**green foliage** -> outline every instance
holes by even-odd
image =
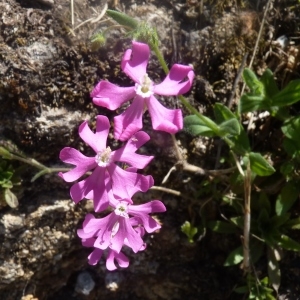
[[[195,226],[194,228],[193,226],[189,221],[185,221],[185,222],[181,227],[181,231],[187,236],[190,243],[193,243],[194,241],[193,239],[196,234],[197,234],[198,230]]]
[[[156,29],[150,26],[148,23],[144,22],[139,22],[135,19],[123,13],[117,11],[111,10],[108,9],[106,12],[108,16],[115,20],[116,22],[122,26],[128,31],[130,36],[135,40],[136,40],[149,44],[152,49],[159,44],[159,40]]]
[[[19,185],[20,185],[20,179],[15,175],[15,171],[11,164],[10,165],[7,161],[0,158],[0,201],[5,201],[10,207],[14,208],[18,206],[18,200],[16,196],[12,191],[13,187]]]
[[[268,287],[269,281],[268,277],[264,277],[261,281],[251,275],[248,275],[247,280],[247,285],[239,287],[234,289],[235,292],[241,294],[247,294],[249,300],[251,299],[258,300],[265,300],[263,299],[270,300],[276,300],[276,299],[273,294],[273,290],[272,289]]]
[[[238,264],[242,262],[244,257],[243,256],[243,250],[242,246],[239,246],[230,253],[224,263],[224,266],[232,266]]]
[[[235,234],[244,230],[244,214],[243,203],[234,199],[244,199],[246,184],[250,185],[249,196],[251,200],[250,245],[250,259],[253,264],[266,252],[268,260],[267,269],[267,276],[261,282],[250,278],[248,285],[236,290],[249,293],[249,299],[274,299],[269,284],[278,293],[281,278],[280,265],[280,253],[282,249],[300,252],[300,244],[289,236],[291,230],[300,229],[300,218],[292,218],[290,211],[299,197],[300,189],[300,180],[299,176],[300,162],[300,116],[289,116],[289,107],[300,100],[300,80],[291,81],[284,89],[279,90],[274,79],[272,72],[267,69],[259,80],[252,70],[245,68],[243,78],[250,91],[241,97],[238,110],[235,114],[222,104],[218,103],[214,107],[214,121],[205,116],[193,115],[187,116],[184,121],[184,127],[186,131],[195,136],[218,137],[223,139],[230,148],[239,171],[232,174],[230,178],[230,193],[236,193],[234,198],[222,197],[224,205],[231,207],[232,211],[227,212],[226,217],[228,221],[212,220],[205,222],[205,226],[216,233]],[[248,112],[253,112],[259,110],[265,110],[269,112],[271,117],[276,118],[283,134],[281,147],[277,153],[262,153],[252,150],[247,133],[241,121],[241,114]],[[240,245],[230,253],[225,261],[224,265],[229,266],[240,264],[244,258],[244,248]],[[251,185],[263,190],[259,194],[251,190]],[[268,193],[268,185],[274,186],[275,192]],[[250,166],[250,182],[246,182],[246,175],[249,171]],[[281,155],[279,159],[274,160],[275,155]],[[233,159],[227,158],[227,162],[232,163]]]
[[[91,38],[91,46],[93,51],[97,51],[98,50],[105,45],[106,41],[106,37],[104,33],[102,32],[97,32],[99,33],[95,33]]]
[[[266,110],[270,112],[272,116],[274,116],[282,120],[286,119],[288,116],[287,110],[283,108],[293,104],[300,100],[300,80],[295,80],[290,82],[283,90],[279,91],[274,79],[272,72],[268,68],[264,73],[259,81],[254,72],[246,68],[243,73],[243,78],[250,90],[250,92],[245,94],[241,97],[240,106],[240,113],[252,112],[258,110]]]
[[[139,27],[139,22],[135,19],[123,13],[113,10],[108,9],[106,12],[107,15],[113,19],[119,24],[125,27],[129,28],[129,30],[132,30],[137,29],[138,25]]]
[[[268,176],[274,173],[275,171],[275,170],[267,160],[259,153],[250,152],[249,155],[250,165],[252,172],[253,172],[260,176]]]

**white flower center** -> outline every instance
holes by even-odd
[[[153,93],[153,83],[148,76],[147,72],[141,79],[140,82],[140,84],[136,83],[135,88],[136,86],[136,93],[140,96],[144,98],[149,98]]]
[[[115,211],[114,211],[116,215],[126,218],[129,218],[129,216],[127,212],[127,210],[128,204],[124,203],[119,203],[116,207]]]
[[[111,238],[113,238],[115,236],[119,229],[119,222],[116,222],[113,227],[111,234]]]
[[[95,158],[96,163],[101,167],[105,167],[109,165],[111,157],[111,151],[110,147],[105,148],[107,149],[98,152]]]

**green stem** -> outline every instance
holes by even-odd
[[[152,43],[150,43],[150,45],[152,49],[155,53],[165,73],[167,74],[169,73],[169,69],[165,60],[161,52],[156,44]]]
[[[36,168],[42,170],[36,174],[32,179],[31,181],[33,182],[35,180],[39,177],[45,174],[49,174],[51,173],[68,171],[71,169],[69,168],[49,168],[35,160],[36,159],[21,157],[19,156],[11,153],[7,150],[5,148],[1,147],[0,150],[0,155],[2,155],[4,159],[15,160],[28,164]]]

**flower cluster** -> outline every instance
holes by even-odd
[[[150,138],[148,134],[142,131],[142,116],[145,110],[148,109],[152,120],[153,129],[174,133],[181,129],[183,125],[182,113],[180,109],[171,110],[167,109],[160,104],[154,95],[178,95],[186,92],[190,89],[194,75],[191,67],[175,64],[163,82],[156,85],[149,77],[146,70],[150,54],[150,50],[147,44],[133,42],[132,48],[125,52],[121,65],[123,71],[135,82],[135,86],[122,88],[106,81],[100,81],[91,93],[94,104],[113,110],[117,109],[124,103],[132,99],[132,103],[121,115],[114,117],[114,137],[125,143],[121,148],[113,151],[107,144],[107,139],[110,127],[108,117],[97,115],[95,134],[89,127],[87,121],[83,122],[79,127],[79,137],[94,150],[93,157],[87,157],[74,148],[66,147],[60,151],[60,159],[64,162],[75,166],[71,171],[59,174],[66,182],[72,182],[80,180],[71,187],[70,194],[75,204],[84,199],[93,200],[95,213],[100,213],[108,209],[112,211],[104,217],[96,218],[92,213],[86,216],[81,229],[77,232],[82,241],[83,246],[94,248],[87,260],[92,265],[96,265],[104,253],[106,253],[106,266],[108,270],[116,269],[115,261],[121,267],[129,266],[129,260],[121,251],[124,246],[131,248],[134,252],[143,251],[146,247],[143,238],[145,232],[152,233],[161,227],[149,214],[163,212],[167,209],[160,200],[153,200],[146,204],[134,205],[132,198],[136,192],[146,192],[154,183],[152,176],[147,176],[137,173],[137,169],[144,169],[154,157],[136,153]],[[79,179],[88,172],[88,176],[81,180]]]

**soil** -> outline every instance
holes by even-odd
[[[200,223],[199,209],[206,200],[195,197],[205,177],[181,171],[172,172],[163,186],[182,192],[183,198],[168,193],[154,190],[136,196],[136,202],[144,202],[150,199],[161,199],[167,208],[167,213],[156,215],[162,224],[162,230],[146,238],[147,250],[134,255],[129,252],[130,267],[112,272],[107,271],[103,262],[96,266],[88,266],[87,259],[90,250],[82,247],[76,233],[87,212],[92,212],[91,202],[84,201],[76,206],[69,198],[69,186],[54,174],[42,176],[32,183],[30,179],[36,174],[36,170],[29,166],[22,170],[22,184],[18,191],[19,206],[13,209],[3,203],[0,210],[0,298],[4,300],[83,299],[190,299],[242,299],[241,295],[234,293],[233,289],[242,283],[243,271],[236,267],[223,267],[227,254],[241,243],[240,238],[207,232],[205,236],[191,244],[179,228],[187,220]],[[57,156],[64,146],[74,147],[88,154],[89,148],[78,138],[78,126],[84,119],[94,123],[96,114],[103,114],[112,119],[115,113],[93,105],[90,96],[91,89],[103,78],[121,86],[133,84],[119,68],[124,50],[130,48],[131,40],[119,28],[109,31],[106,44],[99,47],[91,42],[92,35],[112,25],[111,21],[86,23],[76,29],[85,20],[98,17],[105,5],[106,0],[74,0],[74,25],[71,24],[70,2],[63,0],[1,0],[0,8],[0,143],[50,167],[63,167]],[[218,101],[233,107],[241,93],[242,83],[233,86],[243,60],[249,64],[261,24],[266,1],[228,0],[162,0],[115,0],[107,2],[109,9],[116,9],[156,26],[160,41],[160,46],[169,65],[175,63],[192,64],[196,75],[192,89],[186,96],[189,102],[209,117],[212,113],[212,105]],[[268,67],[274,71],[279,85],[284,86],[288,80],[299,77],[298,63],[290,66],[287,56],[281,56],[274,40],[285,34],[299,49],[299,4],[297,0],[278,0],[271,3],[252,68],[259,75]],[[156,157],[144,173],[152,175],[158,187],[176,161],[174,147],[168,134],[152,131],[146,114],[144,130],[152,137],[142,151]],[[189,161],[207,169],[214,169],[219,142],[203,138],[194,138],[182,132],[177,135],[178,143]],[[282,261],[282,283],[277,299],[300,299],[299,270],[299,256],[288,252]],[[165,75],[153,55],[148,71],[151,78],[160,81]],[[215,218],[221,213],[218,202],[211,201],[208,218]],[[181,107],[177,99],[172,97],[161,99],[168,108]],[[266,137],[262,137],[260,147],[276,147],[268,144]],[[17,162],[11,162],[15,168],[22,165]],[[117,143],[111,139],[111,146],[118,147]]]

